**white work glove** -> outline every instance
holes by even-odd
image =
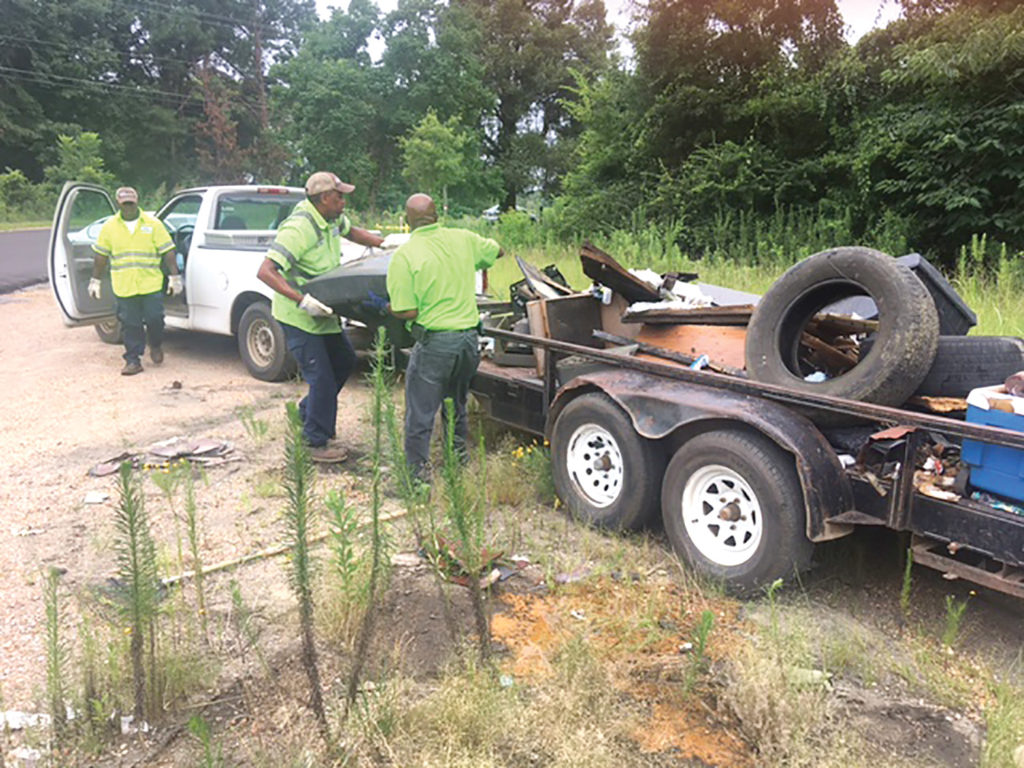
[[[101,297],[101,281],[97,278],[91,278],[88,284],[88,295],[93,299],[98,301]]]
[[[408,235],[397,233],[392,233],[385,237],[382,243],[377,248],[381,250],[391,250],[396,248],[405,243],[408,239]]]
[[[172,296],[179,296],[183,291],[183,281],[181,275],[170,275],[168,281],[168,295]]]
[[[318,300],[310,294],[304,294],[302,299],[297,306],[305,311],[312,317],[325,317],[333,315],[333,310],[329,307]]]

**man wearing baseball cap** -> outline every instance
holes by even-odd
[[[307,395],[299,403],[304,435],[314,461],[330,463],[345,461],[347,453],[343,447],[329,444],[336,436],[337,397],[355,365],[355,352],[332,309],[303,291],[302,286],[310,279],[337,267],[341,257],[341,236],[366,246],[381,247],[385,240],[369,231],[353,226],[343,212],[346,204],[345,195],[354,191],[354,186],[344,182],[332,172],[319,171],[308,177],[305,186],[307,199],[298,203],[291,214],[281,225],[258,271],[257,277],[273,289],[272,314],[282,326],[288,347],[309,387]]]
[[[120,211],[105,222],[93,247],[94,255],[93,273],[88,286],[89,297],[99,300],[102,292],[101,279],[109,264],[112,290],[116,299],[117,316],[122,325],[125,349],[122,375],[134,375],[142,372],[141,358],[145,350],[147,335],[153,364],[161,364],[164,358],[162,347],[164,322],[162,261],[168,275],[168,293],[173,296],[182,293],[183,286],[176,262],[174,244],[162,222],[153,215],[139,209],[137,190],[126,186],[117,189],[115,195]]]

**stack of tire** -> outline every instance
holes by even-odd
[[[1024,367],[1024,341],[1014,337],[963,336],[975,321],[969,310],[951,311],[951,301],[962,303],[940,276],[926,284],[904,261],[865,247],[841,247],[818,253],[793,266],[769,289],[757,306],[749,323],[745,350],[747,372],[752,380],[786,386],[795,390],[835,396],[881,405],[899,406],[913,395],[965,397],[971,389],[1003,381],[1008,375]],[[862,341],[858,364],[845,373],[819,381],[808,380],[800,361],[801,333],[814,315],[841,301],[860,296],[870,297],[877,310],[878,332]],[[825,415],[814,419],[834,423],[837,417]]]

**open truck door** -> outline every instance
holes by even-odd
[[[97,300],[90,297],[87,290],[93,267],[93,245],[96,241],[103,223],[116,212],[116,207],[106,190],[96,185],[68,181],[62,189],[54,216],[49,247],[48,269],[51,287],[65,324],[69,326],[85,325],[113,321],[115,313],[115,301],[108,273],[102,279],[101,299]]]

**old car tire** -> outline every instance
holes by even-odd
[[[984,336],[940,335],[935,358],[930,369],[913,394],[920,396],[964,398],[974,389],[999,383],[1015,372],[1024,370],[1024,339],[1010,336]],[[872,345],[869,340],[861,345],[861,354],[866,355]]]
[[[771,583],[776,579],[791,577],[808,567],[814,545],[806,538],[803,496],[792,457],[764,436],[739,430],[718,430],[701,434],[684,443],[669,462],[660,496],[664,528],[675,552],[697,572],[720,581],[735,592],[748,593]]]
[[[269,302],[257,301],[247,307],[240,318],[237,337],[240,356],[251,375],[259,380],[275,382],[285,380],[294,376],[297,369],[296,363],[287,348],[284,332],[272,315]]]
[[[108,344],[116,344],[118,345],[123,343],[123,328],[121,322],[115,316],[110,319],[96,324],[94,327],[97,334],[102,341]]]
[[[594,392],[582,395],[568,404],[556,418],[551,437],[553,478],[556,492],[573,516],[591,525],[616,530],[636,530],[652,519],[658,508],[658,498],[665,458],[659,445],[639,435],[625,412],[606,395]]]
[[[900,405],[912,394],[929,370],[935,356],[939,330],[938,314],[932,297],[913,272],[886,254],[865,247],[842,247],[818,253],[791,267],[765,294],[753,312],[748,328],[745,351],[747,373],[752,380],[786,386],[795,390],[842,397],[882,405]],[[871,296],[878,309],[879,328],[871,351],[849,371],[820,382],[805,381],[807,373],[799,359],[801,333],[816,313],[841,299],[861,295]]]

